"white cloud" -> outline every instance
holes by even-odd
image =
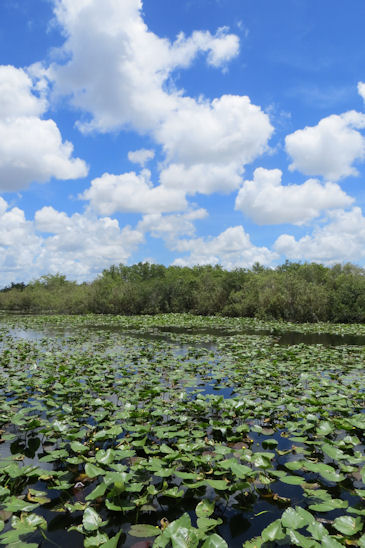
[[[269,264],[277,258],[277,254],[272,252],[265,247],[259,247],[255,246],[251,243],[249,235],[245,232],[242,226],[236,226],[227,229],[216,237],[212,238],[195,238],[188,240],[180,240],[176,242],[175,249],[180,252],[189,252],[190,256],[176,259],[173,264],[180,266],[190,266],[200,264],[220,264],[227,269],[231,269],[239,267],[248,267],[257,262],[261,264]]]
[[[358,130],[365,127],[365,115],[354,110],[340,115],[332,115],[323,119],[315,126],[296,131],[285,138],[286,149],[293,161],[289,168],[291,170],[298,170],[307,175],[321,175],[328,180],[335,180],[358,173],[353,165],[355,161],[362,161],[365,156],[365,139]]]
[[[252,104],[247,96],[225,95],[212,101],[204,100],[198,102],[189,98],[182,98],[178,109],[162,123],[156,131],[156,137],[163,146],[169,161],[190,165],[202,163],[224,164],[234,162],[241,164],[249,163],[265,151],[269,139],[273,131],[268,116],[257,106]]]
[[[25,219],[24,212],[18,208],[9,208],[7,203],[4,199],[0,198],[0,287],[14,281],[22,281],[25,275],[28,280],[33,277],[35,270],[34,260],[41,248],[41,239],[34,233],[33,224]]]
[[[220,27],[214,36],[208,31],[194,31],[191,37],[186,37],[184,33],[180,33],[172,46],[172,57],[174,65],[185,67],[190,65],[198,52],[208,52],[207,60],[208,64],[215,67],[219,67],[223,66],[230,60],[238,55],[239,51],[239,39],[237,35],[232,34],[228,34],[229,30],[228,27]]]
[[[183,188],[190,193],[230,192],[240,185],[244,165],[251,162],[266,150],[268,141],[273,131],[268,116],[257,106],[252,104],[247,96],[225,95],[218,99],[198,102],[188,98],[182,99],[178,109],[161,124],[155,133],[157,139],[163,146],[168,162],[173,162],[162,171],[160,179],[165,186]]]
[[[358,92],[365,102],[365,83],[363,82],[359,82],[358,85]]]
[[[121,229],[117,220],[106,217],[99,218],[77,213],[69,217],[65,213],[59,212],[50,207],[45,207],[35,213],[35,227],[42,232],[49,232],[54,234],[43,239],[42,252],[40,259],[43,268],[52,273],[60,271],[69,274],[73,279],[76,275],[86,277],[99,272],[108,265],[126,262],[137,246],[143,242],[143,235],[140,231],[134,230],[127,226]]]
[[[112,264],[125,263],[133,252],[144,240],[143,233],[128,226],[121,229],[117,221],[107,217],[98,218],[85,214],[75,214],[70,216],[51,207],[45,207],[36,212],[34,221],[26,219],[23,211],[18,208],[9,208],[4,199],[0,198],[0,287],[14,281],[28,281],[44,274],[62,272],[72,279],[84,280],[91,279],[106,267]]]
[[[114,0],[89,0],[76,3],[70,0],[54,0],[56,16],[66,37],[64,45],[59,51],[61,59],[47,67],[34,66],[32,70],[42,78],[46,75],[52,83],[55,94],[67,96],[74,105],[90,115],[90,119],[79,121],[79,128],[83,131],[109,132],[125,127],[149,134],[163,149],[167,157],[162,177],[168,187],[173,187],[170,170],[178,171],[185,181],[182,187],[191,192],[225,191],[238,187],[245,164],[252,161],[266,150],[267,143],[273,131],[269,118],[258,106],[253,105],[248,97],[226,95],[212,100],[188,97],[174,83],[173,74],[176,69],[189,67],[199,53],[206,55],[207,63],[216,67],[222,67],[239,52],[239,38],[223,27],[214,35],[207,31],[195,31],[188,37],[181,33],[174,42],[159,37],[148,29],[142,18],[142,2],[137,0],[118,2]],[[194,180],[197,172],[205,172],[205,181],[200,187],[199,180]],[[228,182],[220,174],[229,163]],[[168,163],[174,164],[169,171]]]
[[[279,169],[268,170],[263,168],[257,168],[254,173],[254,178],[250,181],[245,181],[237,196],[235,208],[241,211],[259,225],[291,223],[300,225],[309,221],[320,215],[321,211],[332,208],[340,208],[347,207],[353,203],[354,199],[347,195],[337,184],[328,182],[322,185],[318,180],[310,179],[302,184],[281,185],[282,173]]]
[[[207,217],[209,212],[202,208],[183,213],[167,215],[155,214],[151,214],[145,215],[141,221],[137,224],[137,229],[144,233],[149,232],[153,237],[164,239],[170,246],[174,246],[178,237],[185,236],[193,236],[195,233],[195,228],[194,221],[203,219]]]
[[[52,177],[60,179],[72,179],[85,176],[88,170],[86,164],[78,158],[72,158],[73,147],[70,142],[63,142],[59,129],[53,120],[45,120],[40,118],[47,108],[47,103],[44,98],[33,93],[33,85],[31,79],[23,70],[10,66],[0,66],[0,191],[15,191],[25,187],[32,181],[41,182],[46,182]]]
[[[288,259],[297,260],[306,260],[330,264],[348,262],[360,263],[365,257],[365,219],[359,207],[355,207],[350,211],[339,210],[329,213],[330,222],[326,225],[315,230],[312,235],[307,235],[297,240],[292,235],[284,234],[277,239],[274,245],[274,249],[281,254],[285,255]]]
[[[66,41],[60,52],[66,60],[63,65],[53,63],[48,71],[48,77],[55,82],[56,93],[71,95],[73,104],[91,114],[92,120],[79,126],[85,131],[95,129],[103,132],[130,125],[141,131],[149,131],[175,107],[179,94],[175,91],[165,91],[170,75],[177,67],[188,67],[199,52],[206,52],[208,63],[215,66],[221,66],[238,53],[238,36],[228,34],[226,27],[219,30],[214,37],[208,32],[196,32],[188,38],[181,33],[174,43],[159,37],[148,29],[141,16],[142,2],[138,0],[124,0],[120,2],[113,0],[90,0],[78,2],[71,0],[54,0],[56,16],[66,36]]]
[[[230,192],[238,188],[242,181],[243,168],[237,163],[215,165],[202,163],[187,167],[182,164],[171,164],[160,173],[160,181],[163,186],[167,188],[171,188],[182,189],[189,194],[194,194],[198,192],[202,194],[210,194],[216,192]]]
[[[144,165],[155,157],[155,153],[153,150],[145,149],[141,149],[134,151],[130,151],[128,154],[128,158],[130,162],[138,164],[144,167]]]
[[[0,65],[0,121],[9,118],[15,118],[25,116],[32,116],[37,117],[42,115],[47,109],[47,101],[32,93],[33,83],[29,76],[21,69],[16,68],[10,65]]]
[[[182,190],[174,189],[169,189],[162,186],[153,187],[150,180],[151,172],[145,169],[139,175],[134,172],[125,173],[120,175],[115,175],[106,173],[92,181],[90,187],[79,197],[85,200],[89,200],[91,206],[95,211],[104,215],[109,215],[116,212],[155,213],[174,211],[185,209],[187,205],[185,194]]]

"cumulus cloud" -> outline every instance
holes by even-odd
[[[45,207],[36,212],[34,220],[27,220],[22,210],[18,208],[10,208],[5,200],[0,197],[0,287],[14,281],[28,281],[43,274],[62,272],[72,279],[84,280],[92,278],[107,266],[127,261],[133,252],[144,240],[143,233],[128,226],[121,229],[117,220],[106,217],[98,218],[85,214],[75,214],[70,216],[51,207]]]
[[[363,82],[359,82],[358,85],[358,92],[365,102],[365,83]]]
[[[175,107],[179,94],[173,90],[169,92],[165,91],[170,75],[176,68],[189,66],[199,52],[206,52],[208,64],[221,66],[237,54],[239,48],[238,37],[230,34],[226,28],[220,28],[214,36],[207,32],[196,31],[190,38],[180,34],[174,43],[159,37],[148,29],[141,16],[142,2],[138,0],[126,0],[119,2],[112,0],[89,0],[76,3],[72,0],[55,0],[55,14],[67,38],[60,52],[66,60],[63,65],[55,63],[49,67],[48,76],[55,84],[56,93],[71,95],[73,104],[91,114],[92,121],[80,124],[82,130],[108,131],[128,124],[141,131],[149,131]]]
[[[284,234],[277,239],[274,245],[274,249],[279,253],[285,255],[288,259],[295,260],[305,260],[331,264],[345,262],[351,262],[360,263],[365,257],[365,219],[359,207],[355,207],[349,211],[339,210],[329,213],[329,218],[330,222],[324,226],[317,228],[312,235],[307,235],[297,240],[292,235]]]
[[[150,178],[151,174],[150,171],[145,169],[139,175],[134,172],[125,173],[120,175],[115,175],[106,173],[92,181],[90,187],[79,197],[85,200],[89,200],[93,210],[104,215],[109,215],[116,212],[151,213],[157,213],[181,210],[185,209],[187,205],[185,194],[182,190],[166,188],[160,185],[153,188]]]
[[[44,98],[34,93],[32,80],[23,70],[10,66],[0,66],[0,191],[15,191],[25,187],[32,181],[41,182],[46,182],[52,177],[60,179],[73,179],[86,176],[88,170],[85,162],[80,159],[72,157],[73,147],[70,142],[63,142],[60,132],[55,122],[50,119],[45,120],[41,118],[48,106]]]
[[[323,119],[315,126],[296,131],[285,138],[286,149],[293,161],[289,167],[290,170],[298,170],[307,175],[320,175],[329,180],[337,180],[352,175],[358,175],[357,169],[353,166],[355,161],[362,161],[365,156],[365,137],[357,130],[365,128],[365,115],[355,111],[350,111],[340,115],[332,115]]]
[[[159,141],[163,146],[169,161],[190,165],[200,163],[218,163],[223,164],[235,161],[241,164],[251,162],[259,155],[264,152],[268,139],[271,135],[273,130],[268,117],[258,106],[252,104],[248,96],[225,95],[212,101],[203,100],[199,102],[188,98],[184,98],[176,111],[162,123],[156,131],[156,135]]]
[[[31,79],[24,70],[16,68],[10,65],[2,65],[0,68],[0,119],[3,120],[7,118],[16,118],[24,116],[32,116],[37,117],[43,115],[47,108],[47,100],[32,93],[33,84]]]
[[[174,116],[168,117],[155,132],[157,140],[162,144],[169,165],[161,171],[160,180],[163,185],[170,187],[183,188],[189,193],[193,194],[197,192],[207,194],[214,192],[230,192],[239,187],[242,180],[243,166],[251,162],[265,151],[273,130],[268,117],[260,108],[252,104],[247,96],[239,96],[225,95],[218,99],[198,102],[188,98],[182,101]]]
[[[41,239],[35,234],[32,223],[26,220],[23,211],[18,208],[9,208],[7,202],[0,197],[0,286],[4,286],[13,281],[20,281],[26,272],[30,279],[35,273],[34,259],[39,254],[41,247]]]
[[[32,70],[42,78],[47,77],[51,82],[55,94],[67,96],[75,106],[90,116],[77,122],[82,131],[108,132],[127,127],[148,134],[162,147],[166,155],[160,181],[170,187],[178,184],[171,177],[179,174],[179,181],[184,180],[184,187],[190,192],[226,191],[239,186],[244,164],[252,161],[265,151],[273,130],[268,116],[247,97],[226,95],[212,100],[189,97],[173,83],[173,74],[176,69],[189,67],[198,54],[206,55],[207,63],[215,67],[222,67],[239,52],[239,38],[223,26],[214,35],[207,31],[194,31],[190,37],[181,33],[174,42],[159,37],[148,29],[142,18],[142,2],[137,0],[118,2],[114,0],[89,0],[76,3],[70,0],[54,0],[56,17],[66,37],[65,42],[59,52],[62,61],[52,63],[49,67],[35,66]],[[228,181],[221,176],[223,166],[230,165]],[[142,156],[141,163],[133,152],[130,157],[142,164],[150,158]],[[200,175],[205,171],[205,182],[200,186]]]
[[[241,267],[248,267],[257,262],[261,264],[270,264],[277,258],[277,254],[264,247],[257,247],[252,244],[249,236],[241,225],[227,229],[216,237],[212,238],[195,238],[177,241],[175,245],[175,249],[180,252],[187,252],[191,254],[186,257],[181,257],[175,260],[173,264],[180,266],[190,266],[200,264],[220,264],[227,269],[231,269]]]
[[[195,228],[194,221],[201,220],[208,216],[208,213],[205,209],[201,208],[181,213],[168,215],[156,214],[151,214],[145,215],[141,221],[137,224],[137,229],[144,233],[149,232],[152,237],[164,239],[173,248],[178,237],[185,236],[193,236],[195,233]]]
[[[183,189],[187,193],[193,195],[197,193],[206,194],[217,192],[229,193],[238,188],[242,181],[243,168],[237,163],[215,165],[202,163],[187,167],[182,164],[171,164],[160,173],[160,182],[164,187],[169,188]]]
[[[241,211],[259,225],[291,223],[300,225],[309,221],[320,215],[321,211],[333,208],[341,208],[350,206],[355,200],[346,194],[337,184],[328,182],[322,185],[318,180],[310,179],[301,185],[294,184],[283,186],[282,181],[282,172],[278,169],[269,170],[262,168],[257,168],[254,173],[254,179],[245,181],[236,198],[235,209]]]
[[[143,235],[140,231],[134,230],[128,226],[121,229],[117,220],[106,217],[97,218],[83,214],[75,213],[71,217],[50,207],[45,207],[35,213],[35,226],[38,231],[52,233],[43,239],[40,260],[44,268],[46,263],[50,273],[60,271],[72,274],[73,270],[79,275],[90,277],[90,273],[97,273],[108,265],[127,261],[130,255],[143,240]]]
[[[130,162],[138,164],[144,167],[144,165],[155,157],[155,153],[153,150],[147,149],[141,149],[134,151],[130,151],[128,154],[128,158]]]

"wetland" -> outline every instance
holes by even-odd
[[[365,325],[303,324],[240,318],[206,317],[177,314],[130,316],[87,315],[77,316],[2,314],[0,323],[0,546],[70,546],[211,548],[277,546],[365,546],[364,524],[365,470],[364,441],[365,418]]]

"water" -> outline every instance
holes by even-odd
[[[215,346],[205,340],[211,338],[224,338],[236,335],[246,335],[269,336],[273,338],[276,343],[285,346],[289,346],[302,344],[309,345],[340,346],[346,345],[365,346],[365,335],[334,334],[324,333],[304,333],[289,331],[280,333],[269,330],[246,329],[242,330],[232,330],[221,328],[201,328],[156,326],[148,329],[136,326],[94,325],[77,326],[74,330],[62,327],[52,328],[46,327],[42,332],[34,329],[16,328],[9,329],[9,333],[13,338],[34,341],[42,339],[47,334],[54,336],[65,336],[73,334],[79,330],[108,332],[149,341],[163,341],[179,343],[179,337],[173,337],[169,335],[184,335],[183,339],[186,343],[192,337],[202,336],[200,342],[193,341],[193,346],[201,346],[215,351]]]

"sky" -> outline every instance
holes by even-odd
[[[77,282],[91,280],[112,264],[134,264],[141,261],[180,266],[217,263],[228,269],[248,268],[257,262],[271,268],[286,261],[317,262],[329,265],[349,262],[365,266],[365,45],[363,35],[365,8],[364,0],[279,0],[28,0],[0,0],[0,288],[14,282],[33,280],[43,275],[60,273]]]

